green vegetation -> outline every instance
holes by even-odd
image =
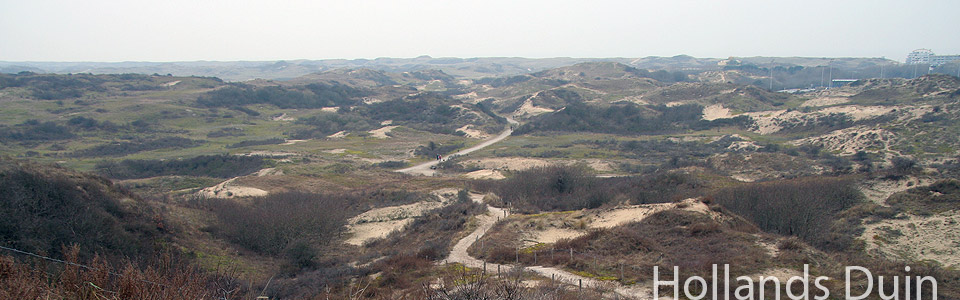
[[[535,168],[519,172],[510,178],[497,183],[490,187],[500,198],[494,206],[509,206],[519,211],[529,213],[543,211],[561,211],[585,208],[596,208],[611,200],[610,196],[605,190],[601,188],[598,180],[587,172],[585,168],[581,166],[568,167],[562,166]]]
[[[236,84],[209,92],[196,99],[198,104],[207,107],[239,107],[250,104],[271,104],[281,108],[316,108],[351,105],[356,103],[358,98],[365,96],[365,92],[345,85],[332,85],[315,83],[310,85],[292,87],[269,86],[260,88],[240,84]]]
[[[155,241],[163,240],[165,224],[163,215],[137,200],[137,196],[115,186],[108,180],[92,175],[0,157],[0,238],[5,246],[35,253],[44,253],[57,257],[63,257],[65,246],[77,245],[82,252],[78,255],[84,259],[90,259],[96,254],[105,255],[114,260],[125,256],[149,258],[155,253]]]
[[[205,176],[223,178],[228,178],[250,174],[262,168],[266,163],[263,157],[257,156],[213,155],[209,156],[205,155],[188,159],[178,160],[123,160],[118,162],[106,161],[97,164],[95,168],[101,174],[110,178],[123,179],[143,178],[159,176],[179,175],[192,176]]]
[[[247,140],[232,144],[226,146],[226,148],[238,148],[254,146],[267,145],[274,145],[284,143],[286,140],[282,138],[269,138],[271,139],[255,140]]]
[[[930,215],[960,209],[960,181],[954,179],[938,181],[928,186],[915,187],[903,192],[897,193],[888,198],[886,202],[899,210],[918,215]]]
[[[745,126],[747,121],[745,117],[707,121],[701,119],[703,107],[698,105],[662,106],[643,107],[632,104],[612,105],[605,108],[599,108],[581,104],[571,104],[561,111],[541,116],[517,129],[513,134],[517,135],[541,131],[556,131],[589,132],[641,135],[664,134],[682,132],[686,130],[701,130],[721,126]]]
[[[98,145],[93,147],[76,151],[71,155],[79,157],[121,156],[146,151],[169,148],[176,149],[190,148],[200,146],[204,142],[199,140],[195,140],[179,137],[163,137],[154,139],[136,139],[133,141]]]
[[[733,263],[736,275],[765,274],[810,263],[815,274],[842,278],[838,265],[876,265],[877,274],[903,274],[903,264],[917,267],[912,275],[933,274],[942,284],[942,298],[957,298],[954,267],[914,261],[931,258],[925,248],[897,263],[881,257],[911,233],[874,222],[955,222],[960,164],[957,158],[960,80],[936,74],[915,79],[863,80],[842,88],[794,94],[772,92],[761,82],[773,69],[775,86],[801,84],[820,69],[806,66],[767,66],[748,59],[733,63],[724,73],[691,71],[704,62],[690,57],[636,60],[654,72],[614,62],[594,62],[512,76],[469,80],[444,71],[412,69],[402,73],[364,69],[340,69],[288,80],[227,83],[211,78],[133,75],[0,74],[0,152],[94,172],[113,180],[8,158],[0,159],[0,233],[7,246],[94,265],[98,254],[122,273],[169,285],[189,280],[197,298],[251,298],[262,290],[272,298],[427,298],[439,295],[494,295],[506,288],[526,297],[574,297],[556,282],[551,293],[524,287],[520,280],[543,280],[529,273],[511,280],[483,278],[473,269],[442,263],[456,242],[487,221],[485,203],[515,213],[494,226],[470,252],[486,261],[534,263],[616,283],[646,284],[651,266],[683,268],[685,276],[708,275],[711,264]],[[86,283],[101,284],[129,298],[147,298],[149,289],[126,289],[125,281],[41,266],[25,259],[0,257],[0,267],[18,274],[0,278],[0,298],[25,298],[2,293],[36,285],[52,298],[110,298]],[[513,125],[515,135],[470,155],[448,157],[452,152],[481,142],[460,132],[465,125],[491,135]],[[196,194],[206,188],[264,190],[266,196],[205,199]],[[352,217],[376,208],[398,212],[379,224],[347,225]],[[394,171],[435,158],[444,155],[433,176],[413,176]],[[344,241],[365,236],[367,225],[397,230],[359,246]],[[634,222],[615,225],[600,221],[628,209]],[[556,229],[572,238],[544,242],[541,234]],[[906,188],[881,206],[877,193]],[[877,233],[879,243],[862,243],[864,228]],[[467,189],[486,193],[484,205],[472,201]],[[452,188],[460,190],[455,200],[436,198]],[[680,72],[668,67],[679,60],[693,67]],[[582,298],[610,297],[599,287]],[[158,255],[165,267],[150,265]],[[618,270],[628,260],[635,269]],[[507,115],[521,124],[506,124]],[[448,286],[436,287],[438,277]],[[28,270],[50,271],[50,276]]]

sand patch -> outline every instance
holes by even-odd
[[[339,132],[329,135],[328,138],[337,139],[343,138],[347,136],[349,134],[345,131],[339,131]]]
[[[235,177],[214,186],[202,189],[197,193],[201,196],[211,198],[223,198],[246,197],[265,196],[269,192],[256,188],[236,185],[234,182],[239,177]]]
[[[240,154],[236,154],[239,156],[258,156],[275,158],[279,158],[292,156],[296,156],[297,153],[288,152],[272,151],[267,151],[253,151],[248,153]]]
[[[323,112],[338,112],[339,108],[337,107],[322,107],[321,110]]]
[[[480,98],[476,91],[474,91],[469,93],[451,96],[454,98],[460,100],[467,100],[470,102],[475,102]],[[467,84],[460,84],[467,86],[472,85],[472,82],[469,80],[462,80],[459,82],[470,82]]]
[[[307,141],[309,140],[286,140],[285,142],[280,145],[295,145],[295,144]]]
[[[381,99],[375,98],[365,97],[361,99],[364,104],[373,104],[383,102],[383,100]]]
[[[322,152],[333,154],[341,154],[346,152],[346,149],[340,148],[338,149],[325,150]]]
[[[705,120],[711,121],[713,120],[725,118],[731,118],[732,116],[729,109],[724,108],[722,104],[716,104],[705,107],[702,112],[703,116],[701,117]]]
[[[641,221],[649,216],[659,212],[675,208],[682,208],[683,210],[697,212],[705,214],[716,220],[722,216],[714,212],[705,204],[694,198],[690,198],[677,203],[644,204],[638,205],[621,206],[611,209],[598,211],[593,213],[592,220],[588,226],[591,228],[609,228],[629,223]]]
[[[734,174],[729,176],[731,177],[731,178],[738,181],[743,182],[753,182],[757,180],[759,178],[754,178],[754,177],[747,174]]]
[[[295,119],[291,117],[290,117],[285,113],[283,113],[280,115],[272,118],[273,121],[294,121]]]
[[[797,119],[804,114],[797,111],[777,110],[779,111],[766,111],[745,113],[743,114],[750,117],[754,120],[754,126],[750,129],[753,131],[765,135],[777,132],[783,129],[782,124],[788,120],[793,119]]]
[[[472,179],[484,179],[497,180],[506,178],[499,171],[493,170],[483,170],[479,170],[467,173],[461,176]]]
[[[888,150],[896,138],[895,134],[878,127],[871,128],[863,126],[854,127],[833,131],[824,135],[791,141],[790,144],[797,145],[809,144],[820,146],[825,150],[833,152],[839,152],[844,155],[851,155],[861,151],[868,151],[872,152]]]
[[[385,120],[380,123],[381,126],[385,126],[392,125],[393,121],[394,120]]]
[[[808,107],[827,106],[840,104],[849,102],[849,99],[845,97],[822,97],[818,98],[811,99],[806,101],[799,106],[803,107]]]
[[[531,239],[536,241],[540,243],[555,243],[562,239],[572,239],[580,236],[586,233],[585,231],[580,231],[572,229],[551,227],[547,229],[540,231],[535,232],[531,238]]]
[[[637,96],[628,96],[624,97],[619,100],[618,100],[613,103],[620,102],[630,102],[635,103],[639,105],[647,105],[651,104],[647,101],[643,99],[643,95],[639,95]]]
[[[766,278],[773,277],[778,279],[781,284],[786,284],[788,280],[794,277],[803,277],[803,272],[801,271],[784,268],[771,268],[755,274],[746,275],[751,278],[756,282],[760,283],[761,277]]]
[[[753,141],[737,141],[732,143],[726,148],[735,151],[746,151],[750,152],[758,150],[760,148],[762,148]]]
[[[473,125],[468,124],[461,127],[457,129],[457,131],[465,132],[465,136],[469,137],[469,138],[484,139],[489,137],[489,135],[479,130],[475,129]]]
[[[758,235],[754,235],[757,239],[756,241],[757,245],[761,247],[766,251],[768,255],[772,257],[776,257],[780,255],[780,250],[778,244],[776,240],[768,240]]]
[[[401,230],[416,218],[431,210],[442,207],[452,202],[451,199],[455,198],[457,189],[443,189],[432,192],[440,197],[441,201],[422,201],[405,205],[385,207],[373,209],[363,213],[348,220],[347,230],[352,235],[344,242],[351,245],[360,246],[366,242],[376,239],[384,238],[392,232]]]
[[[163,86],[167,87],[171,87],[176,85],[180,83],[182,81],[180,80],[175,80],[177,81],[168,82],[163,84]]]
[[[895,193],[905,191],[913,187],[928,185],[932,183],[932,180],[925,180],[920,178],[908,177],[906,179],[900,180],[869,180],[860,185],[859,188],[866,198],[871,201],[880,205],[887,206],[885,200]]]
[[[848,115],[855,121],[856,121],[878,117],[897,110],[897,107],[875,106],[864,106],[851,105],[847,106],[842,106],[830,107],[819,110],[818,112],[822,114],[840,113]]]
[[[254,175],[258,177],[269,176],[277,176],[282,175],[284,174],[282,170],[277,168],[266,168],[260,170],[254,174]]]
[[[387,134],[389,133],[395,128],[400,127],[398,126],[386,126],[379,129],[369,131],[372,137],[382,139],[386,139],[391,137]]]
[[[553,112],[555,111],[549,108],[541,107],[534,106],[531,99],[537,96],[533,96],[525,100],[523,104],[512,114],[517,117],[535,116],[546,113]]]
[[[524,238],[532,243],[554,243],[561,239],[572,239],[587,233],[591,229],[610,228],[642,220],[658,212],[678,208],[704,214],[716,219],[722,218],[719,214],[710,210],[706,205],[693,197],[677,203],[646,204],[636,205],[625,205],[612,208],[593,210],[540,214],[521,222],[525,223]]]
[[[807,124],[813,122],[818,122],[820,118],[826,117],[835,114],[839,114],[849,116],[851,120],[856,121],[875,118],[892,113],[907,111],[907,113],[901,115],[901,119],[908,119],[912,117],[922,115],[919,109],[912,109],[900,107],[884,106],[869,106],[848,105],[844,106],[839,106],[827,107],[814,112],[806,113],[794,110],[783,110],[773,111],[751,112],[742,114],[752,118],[754,122],[751,130],[765,135],[777,132],[786,127]]]
[[[586,161],[589,167],[596,171],[601,172],[610,172],[614,171],[614,167],[612,163],[608,161],[596,159],[590,159]]]
[[[544,167],[554,165],[554,163],[545,160],[532,158],[510,157],[505,157],[501,158],[485,158],[474,161],[463,162],[466,164],[473,163],[477,166],[484,169],[521,171],[537,167]]]
[[[626,206],[617,207],[612,209],[595,212],[589,225],[590,228],[610,228],[628,223],[640,221],[653,214],[658,212],[668,210],[677,206],[672,203],[664,203],[660,204],[649,204]]]
[[[874,224],[868,224],[861,238],[866,241],[868,250],[874,250],[889,256],[898,257],[910,261],[931,260],[936,261],[949,268],[960,266],[960,212],[954,210],[927,217],[911,215],[906,215],[904,219],[887,219]]]

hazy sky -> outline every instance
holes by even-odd
[[[532,57],[631,57],[687,55],[702,57],[754,56],[885,57],[902,61],[908,52],[917,48],[929,48],[939,54],[960,54],[960,0],[907,0],[802,1],[754,0],[726,1],[663,0],[659,1],[473,0],[425,1],[421,0],[233,1],[206,0],[118,1],[88,0],[0,0],[0,61],[131,61],[256,60],[444,56],[465,57],[511,56]]]

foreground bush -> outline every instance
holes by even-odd
[[[290,247],[289,251],[303,251],[295,247],[301,247],[305,244],[327,240],[337,235],[346,221],[347,215],[345,208],[351,205],[351,198],[338,195],[319,194],[296,192],[288,192],[253,198],[248,205],[227,199],[208,199],[207,207],[214,212],[220,221],[214,231],[224,236],[233,242],[255,252],[269,255],[281,253]]]
[[[245,285],[227,274],[205,274],[194,268],[189,267],[166,256],[157,263],[145,268],[140,268],[130,263],[123,264],[119,267],[113,267],[99,257],[84,262],[78,259],[79,247],[64,249],[66,264],[57,264],[45,261],[34,263],[22,262],[8,256],[0,257],[0,299],[75,299],[80,300],[127,299],[162,300],[187,299],[242,299],[247,292]],[[83,267],[78,265],[87,264]]]
[[[838,215],[843,211],[854,206],[862,201],[862,195],[849,178],[824,177],[813,177],[788,180],[743,184],[722,189],[713,194],[713,198],[724,207],[756,224],[762,230],[783,235],[798,237],[822,249],[843,250],[853,242],[853,234],[847,231],[849,227],[841,224]]]
[[[495,206],[508,206],[521,212],[528,213],[543,211],[554,211],[573,210],[585,208],[595,208],[607,202],[611,199],[606,190],[598,186],[598,180],[582,166],[552,166],[546,167],[534,168],[516,173],[513,177],[494,184],[492,188],[500,198],[499,203],[494,203]]]
[[[0,158],[0,241],[0,245],[37,253],[42,252],[54,256],[61,256],[61,245],[76,244],[86,251],[81,256],[88,259],[95,252],[111,257],[152,255],[153,241],[162,238],[164,223],[162,215],[147,206],[135,195],[115,186],[108,180],[98,176],[70,171],[66,169],[20,161]]]

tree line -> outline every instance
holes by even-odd
[[[601,107],[578,103],[571,103],[562,110],[552,113],[539,116],[530,122],[519,127],[513,134],[520,135],[535,132],[557,131],[576,132],[590,132],[635,135],[664,134],[680,132],[687,130],[703,130],[716,127],[733,126],[747,126],[751,121],[748,117],[742,116],[729,119],[720,119],[709,121],[702,119],[702,106],[695,104],[691,104],[668,107],[664,105],[650,106],[641,106],[634,104],[619,104]]]
[[[111,178],[120,179],[128,179],[175,175],[192,176],[202,176],[224,178],[228,178],[250,174],[264,167],[266,160],[260,156],[245,156],[221,154],[222,155],[203,155],[187,159],[173,160],[137,160],[103,161],[96,164],[95,169],[98,173]]]

